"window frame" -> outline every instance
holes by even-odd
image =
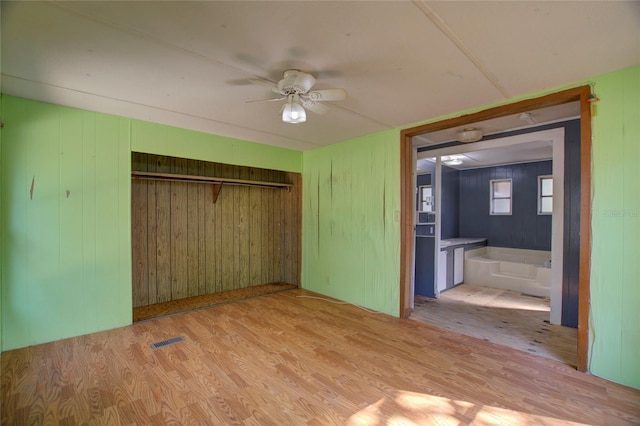
[[[553,215],[553,192],[554,194],[553,185],[553,175],[539,175],[538,178],[538,183],[537,206],[537,215]],[[551,180],[552,186],[551,191],[551,195],[542,195],[542,180]],[[547,212],[542,211],[542,198],[551,198],[552,205],[551,206],[551,210]]]
[[[513,183],[511,178],[506,178],[504,179],[492,179],[489,181],[490,185],[490,208],[489,212],[491,216],[508,216],[513,214]],[[494,197],[494,183],[507,182],[509,183],[509,197]],[[509,207],[508,212],[494,212],[494,200],[504,200],[509,199]]]

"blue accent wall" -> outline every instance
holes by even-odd
[[[564,172],[565,176],[564,201],[563,274],[562,325],[578,328],[578,322],[579,265],[580,249],[579,241],[580,231],[580,194],[581,172],[580,157],[581,153],[580,134],[580,123],[578,119],[565,124],[565,157]]]
[[[457,238],[461,235],[459,231],[460,222],[459,213],[459,198],[460,190],[459,171],[443,165],[441,176],[442,181],[441,184],[441,239]]]
[[[415,294],[430,297],[435,297],[434,274],[434,266],[435,238],[431,237],[416,237],[415,254]]]
[[[435,237],[416,237],[415,246],[415,294],[431,297],[435,297],[434,286],[434,261]],[[424,185],[432,185],[435,194],[435,166],[430,165],[427,174],[421,174],[417,175],[417,187]],[[416,229],[418,233],[424,228],[434,226],[432,225],[416,225]],[[416,193],[416,202],[418,202],[418,196]]]
[[[537,215],[537,194],[538,176],[552,174],[552,161],[537,162],[459,171],[459,228],[461,236],[488,238],[488,246],[536,250],[551,250],[551,215]],[[512,215],[490,215],[490,183],[491,179],[512,179]]]

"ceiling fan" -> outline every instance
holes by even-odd
[[[321,90],[311,90],[317,80],[310,74],[299,70],[291,69],[284,72],[283,79],[276,84],[270,81],[261,79],[252,79],[251,82],[255,84],[269,86],[274,93],[281,95],[281,97],[270,99],[255,100],[246,102],[275,101],[287,100],[282,109],[282,118],[283,122],[296,124],[306,122],[306,113],[305,108],[315,113],[322,115],[329,111],[329,107],[321,102],[324,101],[338,101],[346,99],[347,95],[347,91],[341,88],[337,88]]]

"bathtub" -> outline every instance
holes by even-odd
[[[473,284],[502,289],[515,291],[530,295],[541,297],[550,297],[551,281],[552,274],[550,264],[551,252],[547,251],[516,249],[487,246],[465,252],[464,267],[464,283]]]

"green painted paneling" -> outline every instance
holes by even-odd
[[[30,315],[31,305],[28,295],[27,243],[28,239],[27,208],[30,181],[27,177],[27,165],[26,144],[9,142],[13,140],[23,141],[29,137],[27,126],[9,126],[9,123],[24,123],[27,115],[27,102],[3,96],[3,122],[7,124],[3,130],[2,161],[2,209],[2,250],[3,254],[2,263],[2,326],[3,350],[28,344],[30,340],[29,331],[29,321],[21,320]]]
[[[3,96],[2,183],[2,295],[2,348],[6,350],[125,325],[131,323],[130,174],[130,120],[27,100]]]
[[[3,243],[2,245],[3,237],[3,226],[0,225],[0,355],[2,352],[2,281],[3,283],[2,263]],[[2,224],[3,211],[2,206],[3,205],[2,186],[1,182],[2,182],[3,175],[0,171],[0,224]],[[0,165],[2,165],[2,155],[3,151],[2,138],[3,132],[0,128]],[[2,110],[2,96],[0,93],[0,123],[3,117]]]
[[[595,78],[595,92],[601,100],[595,106],[592,124],[593,134],[593,165],[592,254],[590,344],[591,348],[590,370],[593,374],[640,389],[640,282],[640,188],[640,66]]]
[[[4,234],[3,233],[3,227],[0,225],[0,355],[3,349],[2,342],[2,289],[3,275],[2,271],[3,245],[2,243]],[[0,224],[3,224],[3,213],[2,204],[3,206],[2,179],[3,175],[0,171]],[[0,122],[3,116],[2,99],[2,88],[1,81],[2,77],[0,72]],[[0,128],[0,165],[2,165],[2,154],[3,150],[2,139],[3,132]],[[1,72],[1,60],[2,56],[1,51],[2,43],[0,34],[0,70]],[[1,18],[1,7],[0,9],[0,20]]]
[[[222,163],[301,173],[302,169],[302,152],[281,148],[225,137],[140,121],[132,120],[132,151],[208,161]]]
[[[399,316],[399,253],[400,227],[395,214],[399,209],[399,140],[397,131],[388,131],[304,153],[303,196],[303,287],[313,291],[393,315]]]

